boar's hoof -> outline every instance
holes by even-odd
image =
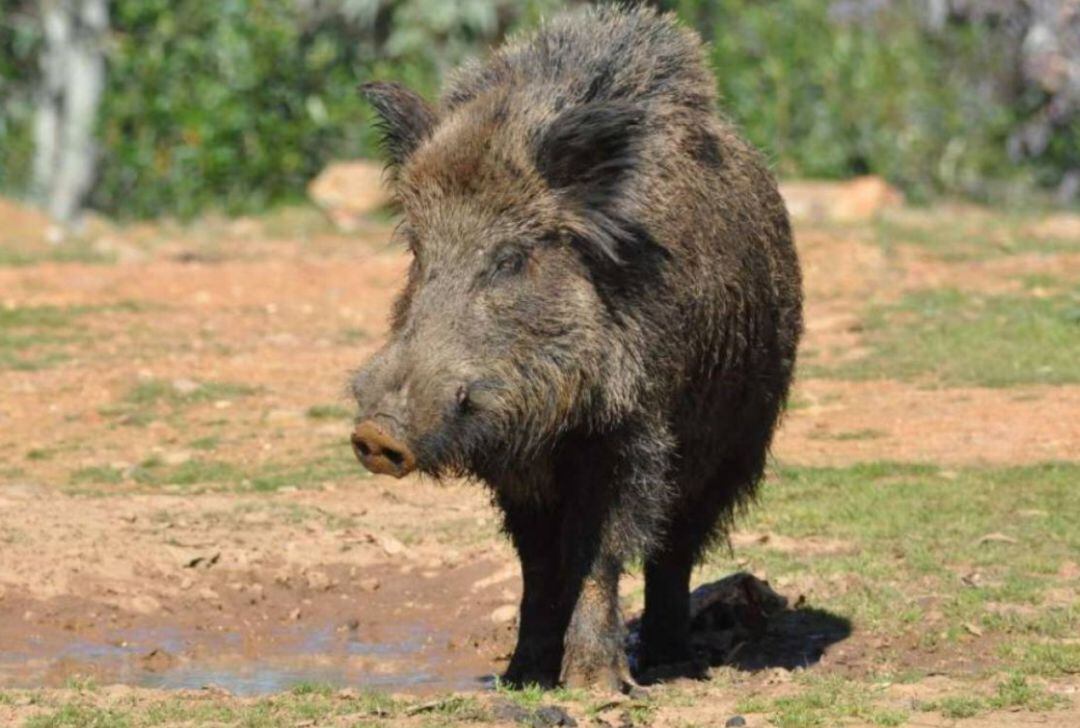
[[[595,692],[628,694],[638,687],[629,674],[628,670],[622,668],[617,664],[606,665],[591,662],[581,663],[575,661],[564,665],[562,670],[561,681],[564,686],[571,689],[581,689]]]
[[[536,686],[546,690],[557,686],[557,671],[545,670],[539,667],[520,667],[512,664],[501,677],[501,682],[505,685],[515,689],[523,689],[530,686]]]
[[[414,470],[416,465],[414,455],[405,444],[387,432],[383,426],[373,420],[366,420],[358,425],[351,438],[353,448],[356,455],[365,468],[374,473],[390,475],[400,478]]]

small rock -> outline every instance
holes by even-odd
[[[499,701],[492,706],[492,716],[498,721],[509,723],[524,723],[530,721],[531,715],[528,710],[510,701]]]
[[[829,221],[846,222],[855,222],[871,220],[879,216],[883,210],[903,205],[904,199],[902,193],[887,183],[884,179],[874,176],[865,176],[842,182],[802,181],[786,181],[780,185],[780,191],[792,218],[820,222]]]
[[[359,586],[363,591],[370,592],[375,592],[380,588],[381,584],[379,579],[373,577],[360,580]]]
[[[405,545],[397,539],[391,536],[386,535],[379,538],[379,543],[384,552],[388,555],[398,555],[404,553],[406,549]]]
[[[156,648],[141,657],[142,667],[151,672],[160,672],[168,669],[174,666],[176,662],[176,658],[169,652],[160,648]]]
[[[497,624],[507,623],[515,619],[518,613],[518,606],[514,604],[506,604],[495,609],[490,616],[491,621]]]
[[[301,619],[302,613],[300,608],[294,608],[289,614],[289,619],[292,621],[297,621]]]
[[[170,466],[178,466],[189,462],[192,458],[192,454],[187,451],[176,451],[172,452],[167,452],[160,456],[163,464]]]
[[[1038,224],[1031,226],[1029,233],[1039,237],[1058,238],[1064,240],[1080,241],[1080,215],[1068,213],[1059,213],[1041,218]]]
[[[201,384],[193,380],[181,378],[182,379],[176,379],[171,382],[172,387],[176,393],[185,396],[191,395],[201,388]]]
[[[185,568],[193,568],[200,567],[208,569],[219,562],[221,555],[220,551],[208,556],[201,555],[190,559],[185,563]]]
[[[1018,544],[1017,539],[998,532],[995,532],[984,535],[978,539],[977,544],[980,546],[987,543]]]
[[[147,259],[146,253],[135,246],[118,239],[106,236],[97,239],[90,246],[95,253],[114,258],[118,263],[140,263]]]
[[[740,728],[746,726],[746,721],[744,717],[740,715],[736,715],[728,719],[724,725],[728,728]]]
[[[152,596],[146,595],[138,595],[131,600],[129,604],[131,610],[141,614],[151,614],[157,612],[161,607],[160,602]]]
[[[305,413],[299,410],[279,409],[275,409],[268,412],[265,420],[269,423],[276,423],[280,424],[295,423],[305,421]]]
[[[381,164],[361,160],[331,163],[309,185],[308,194],[338,228],[346,232],[356,231],[363,224],[363,216],[387,205],[391,199],[391,194],[385,183],[385,176]]]
[[[534,714],[532,724],[535,726],[560,726],[573,727],[577,726],[576,720],[568,714],[566,710],[558,706],[551,705],[539,708]]]
[[[306,579],[308,587],[315,591],[325,591],[331,588],[333,584],[330,578],[324,573],[320,571],[311,571],[306,574]]]

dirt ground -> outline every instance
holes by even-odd
[[[191,227],[141,226],[99,232],[85,260],[58,260],[23,221],[0,234],[0,245],[18,246],[26,259],[0,268],[0,315],[8,311],[19,335],[34,336],[0,372],[0,683],[13,697],[0,703],[0,722],[31,720],[43,710],[23,689],[78,690],[89,681],[99,686],[96,705],[174,697],[271,695],[307,683],[424,696],[489,689],[512,644],[520,574],[485,493],[478,486],[370,477],[349,460],[347,377],[381,342],[389,304],[407,264],[384,226],[343,237],[303,210],[293,218],[204,222]],[[933,388],[917,381],[801,377],[773,453],[784,466],[843,466],[876,460],[949,466],[1010,466],[1080,459],[1080,384]],[[1080,280],[1080,252],[1023,253],[979,261],[950,261],[914,245],[876,246],[866,226],[800,225],[797,233],[807,281],[806,349],[820,353],[815,363],[852,359],[865,349],[860,314],[868,300],[887,302],[919,288],[949,286],[978,292],[1015,291],[1024,275]],[[671,702],[630,724],[721,725],[747,690],[780,697],[792,688],[784,670],[738,672],[714,683],[676,684]],[[991,711],[968,719],[964,725],[1080,725],[1080,700],[1073,697],[1050,714]],[[848,675],[872,659],[876,637],[857,631],[829,648],[816,669]],[[953,676],[937,671],[913,646],[910,664],[925,669],[925,680],[888,687],[897,702],[947,692]],[[909,725],[950,725],[953,719],[931,711],[911,716]],[[788,542],[793,551],[846,547],[805,539]],[[631,615],[641,578],[630,573],[624,586]],[[1076,694],[1076,675],[1050,685],[1062,695]],[[760,538],[745,530],[734,535],[734,570],[740,545]]]

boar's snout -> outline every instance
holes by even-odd
[[[374,473],[389,475],[400,478],[413,471],[416,466],[416,458],[404,442],[389,431],[389,427],[374,419],[368,419],[359,423],[351,437],[352,446],[357,457],[366,469]]]

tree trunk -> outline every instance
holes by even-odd
[[[104,42],[108,27],[107,0],[43,0],[41,8],[45,42],[41,58],[42,82],[35,124],[36,153],[33,171],[33,192],[55,221],[66,228],[74,221],[83,207],[94,180],[98,152],[95,137],[98,111],[104,90],[105,74]]]

